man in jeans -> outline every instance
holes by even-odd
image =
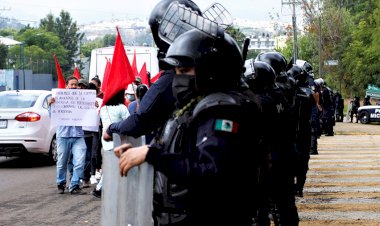
[[[58,189],[58,194],[63,194],[65,190],[67,169],[68,164],[68,160],[71,153],[73,156],[73,172],[72,176],[70,180],[69,190],[71,194],[83,194],[83,193],[80,187],[80,178],[83,178],[85,160],[86,152],[86,146],[84,138],[84,133],[81,126],[58,126],[56,131],[57,143],[57,170],[56,181]],[[69,76],[66,81],[66,89],[78,89],[78,80],[73,76]],[[55,102],[55,98],[51,98],[49,101],[49,106]]]

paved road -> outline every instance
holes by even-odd
[[[305,189],[305,194],[304,198],[297,198],[297,204],[301,221],[300,226],[337,225],[380,225],[380,125],[366,125],[353,123],[337,123],[335,130],[337,135],[330,137],[322,136],[319,140],[319,155],[312,155],[309,166],[308,178]]]
[[[89,194],[77,196],[68,194],[58,195],[55,183],[55,166],[50,165],[46,159],[38,157],[22,159],[16,158],[8,158],[0,157],[0,226],[37,226],[48,225],[50,226],[99,225],[101,200],[90,195],[91,188],[85,189]]]

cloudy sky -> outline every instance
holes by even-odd
[[[93,22],[97,22],[102,20],[119,19],[140,17],[141,18],[148,18],[151,10],[159,0],[0,0],[0,19],[5,18],[13,18],[33,24],[37,25],[40,19],[43,18],[50,12],[57,17],[62,9],[69,12],[74,21],[77,21],[78,24],[85,24]],[[281,3],[290,1],[288,0],[210,0],[195,0],[198,6],[203,10],[215,2],[222,4],[231,14],[235,18],[261,21],[270,19],[269,13],[279,13],[281,21],[287,22],[291,22],[291,11],[289,7]]]

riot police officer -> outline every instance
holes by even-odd
[[[363,106],[371,105],[370,98],[370,96],[368,95],[364,98],[363,102]]]
[[[335,125],[335,101],[334,99],[332,90],[328,87],[326,82],[322,83],[322,92],[321,90],[322,96],[322,106],[323,110],[322,117],[322,133],[323,133],[327,136],[332,136],[334,135],[333,128]]]
[[[285,96],[290,107],[292,108],[294,103],[295,95],[295,82],[293,78],[286,75],[286,68],[289,66],[285,57],[282,53],[275,51],[271,51],[273,52],[267,52],[259,54],[256,58],[257,61],[262,61],[268,63],[274,70],[276,74],[276,82],[277,86],[281,89]]]
[[[344,108],[344,101],[341,94],[338,92],[337,91],[335,98],[336,109],[335,116],[336,114],[335,118],[336,122],[343,122],[343,118],[344,116],[343,112]]]
[[[258,146],[261,130],[258,105],[240,89],[240,82],[242,70],[242,56],[238,45],[228,34],[215,38],[195,29],[186,32],[179,36],[168,49],[167,56],[162,62],[175,67],[176,73],[173,80],[173,93],[176,98],[178,108],[173,116],[166,124],[160,141],[149,146],[133,147],[127,144],[114,150],[120,158],[120,171],[122,175],[126,175],[131,167],[146,161],[152,164],[178,186],[184,189],[180,200],[173,205],[177,206],[170,215],[180,213],[187,216],[175,225],[252,225],[252,211],[251,207],[255,201],[255,179],[257,171],[259,151]]]
[[[322,106],[321,105],[321,91],[323,79],[315,79],[313,82],[314,85],[312,86],[311,87],[314,92],[314,99],[316,103],[316,105],[312,110],[311,126],[312,128],[311,141],[311,145],[310,154],[313,155],[317,155],[318,153],[318,139],[320,136],[320,116],[323,110]]]
[[[269,212],[274,212],[274,215],[280,214],[280,223],[284,225],[298,225],[298,215],[294,197],[293,184],[295,156],[295,151],[294,147],[295,135],[294,117],[291,106],[294,104],[294,91],[284,71],[287,65],[285,57],[280,52],[269,52],[261,54],[257,57],[254,64],[254,73],[250,76],[246,77],[246,81],[254,93],[259,96],[264,114],[265,126],[262,146],[269,156],[269,169],[262,168],[260,172],[266,174],[260,177],[261,182],[260,186],[267,187],[270,204],[262,203],[259,210],[258,221],[261,225],[268,225],[267,217]],[[265,198],[265,192],[260,194]],[[281,87],[277,86],[281,82]],[[273,69],[267,69],[268,66]],[[280,82],[276,82],[279,78]]]
[[[358,113],[358,109],[360,106],[360,98],[357,96],[355,96],[350,102],[350,115],[351,121],[350,121],[352,124],[353,120],[354,114],[356,118],[356,123],[358,123],[359,118]]]
[[[308,165],[310,156],[311,136],[311,117],[312,109],[315,105],[314,97],[313,96],[313,92],[309,86],[308,82],[309,80],[309,75],[304,69],[299,66],[295,64],[287,73],[295,79],[296,83],[296,90],[295,107],[296,119],[295,123],[296,129],[296,140],[297,158],[295,174],[295,178],[296,180],[294,190],[296,195],[303,198],[303,188],[306,180],[306,176],[308,169]]]

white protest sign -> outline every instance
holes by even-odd
[[[52,96],[55,97],[55,103],[51,104],[51,117],[52,123],[58,126],[98,126],[99,124],[98,114],[97,110],[95,106],[96,94],[96,90],[80,89],[52,89]]]

